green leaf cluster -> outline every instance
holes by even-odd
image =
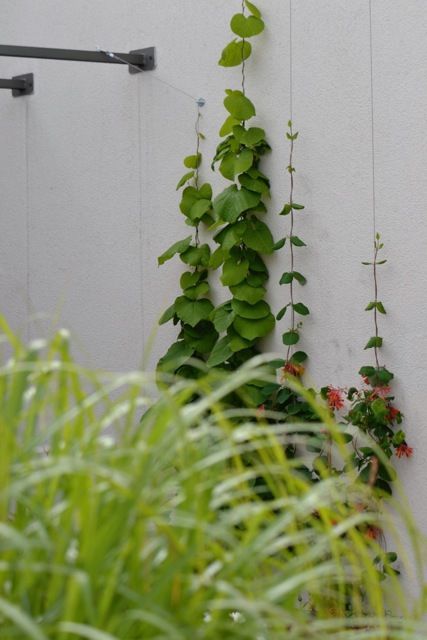
[[[208,366],[233,369],[258,352],[258,342],[273,330],[276,320],[265,298],[268,270],[261,256],[272,254],[277,248],[276,243],[268,226],[260,217],[267,211],[265,200],[270,197],[270,181],[260,169],[260,160],[270,149],[264,129],[258,126],[247,126],[247,122],[256,115],[256,108],[243,90],[227,89],[224,101],[227,117],[220,131],[221,141],[218,145],[212,166],[231,184],[214,198],[212,207],[216,227],[220,227],[213,238],[218,246],[211,257],[210,268],[221,269],[220,281],[229,289],[233,297],[212,311],[211,319],[220,336],[208,360]],[[242,12],[232,17],[231,26],[234,35],[241,39],[230,42],[221,54],[220,66],[238,66],[250,56],[253,46],[246,40],[262,33],[264,26],[259,8],[247,1],[248,16]],[[248,391],[253,403],[260,398],[259,393],[252,387]]]
[[[200,244],[197,235],[194,239],[191,235],[175,243],[157,259],[160,266],[178,254],[183,263],[191,268],[182,274],[180,279],[181,293],[162,315],[158,324],[164,324],[171,321],[180,327],[176,342],[172,344],[164,356],[159,360],[158,367],[160,371],[179,374],[188,377],[198,377],[201,370],[199,363],[206,361],[218,338],[218,333],[210,319],[213,305],[209,298],[210,290],[208,279],[208,271],[211,259],[211,251],[208,244]],[[202,154],[198,151],[193,155],[187,156],[184,160],[184,167],[191,169],[179,181],[177,189],[183,188],[180,209],[188,225],[198,228],[200,223],[213,224],[212,189],[208,183],[199,186],[198,173],[202,160]],[[199,140],[202,134],[198,134]]]
[[[247,16],[242,12],[234,15],[231,20],[230,25],[232,31],[238,38],[233,39],[223,50],[218,64],[225,67],[232,67],[240,65],[249,58],[252,52],[252,45],[246,40],[262,33],[265,27],[260,10],[251,2],[246,1],[245,4],[251,15]]]

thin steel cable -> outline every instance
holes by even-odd
[[[196,158],[198,158],[200,150],[200,121],[202,117],[201,108],[203,105],[198,100],[197,105],[197,114],[195,123],[196,143]],[[196,162],[195,179],[194,181],[195,187],[198,191],[199,185],[199,164],[198,159]],[[195,244],[197,248],[200,244],[199,237],[199,223],[197,223],[195,233]]]
[[[197,102],[201,99],[194,96],[185,91],[178,87],[162,79],[155,75],[150,74],[150,77],[156,81],[171,88],[196,102]],[[127,61],[119,56],[113,52],[103,49],[99,47],[96,47],[99,52],[103,53],[107,56],[125,64],[137,70],[138,72],[141,71],[140,67],[127,62]]]
[[[26,295],[25,299],[26,313],[26,336],[28,342],[30,339],[30,318],[32,309],[31,308],[31,295],[30,256],[30,173],[29,150],[29,113],[28,100],[25,106],[25,136],[24,143],[25,165],[25,223],[26,245],[25,250],[26,272]]]
[[[375,242],[376,230],[376,174],[375,151],[375,121],[374,98],[374,83],[373,60],[373,31],[372,24],[373,26],[372,11],[372,0],[369,0],[369,20],[370,42],[370,87],[371,97],[370,95],[371,103],[371,142],[372,164],[372,203],[373,225],[374,242]]]
[[[244,56],[245,45],[246,41],[245,38],[242,38],[242,65],[241,69],[242,73],[242,92],[244,96],[246,93],[246,62]],[[241,7],[242,15],[245,16],[245,0],[242,0]]]
[[[145,337],[144,333],[145,329],[144,316],[144,264],[143,241],[143,187],[142,146],[142,112],[141,97],[140,93],[141,87],[139,83],[136,84],[137,96],[138,139],[138,151],[139,173],[138,204],[139,209],[138,222],[139,263],[139,275],[140,279],[139,286],[140,325],[141,335],[141,362],[144,362],[145,356]]]
[[[293,117],[293,46],[292,37],[293,33],[292,26],[292,0],[289,0],[289,79],[290,101],[290,116],[291,122]]]

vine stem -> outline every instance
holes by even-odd
[[[197,157],[196,166],[194,183],[196,189],[198,189],[199,183],[199,164],[198,159],[200,148],[200,121],[202,116],[201,111],[200,105],[197,103],[197,115],[195,124],[196,140],[197,140],[196,145],[196,159]],[[197,224],[195,234],[195,244],[197,248],[199,245],[199,224]]]
[[[245,75],[246,67],[246,63],[244,57],[244,53],[245,45],[246,41],[245,38],[242,38],[242,92],[244,96],[246,93],[246,86],[245,88],[246,80],[246,73]],[[246,1],[242,0],[242,4],[241,7],[242,11],[242,15],[245,16],[245,2]]]
[[[377,308],[378,298],[378,289],[377,266],[377,261],[379,249],[379,241],[376,239],[374,242],[374,255],[373,268],[374,290],[374,299],[375,303],[374,312],[375,336],[377,340],[379,336],[378,319],[378,312]],[[376,365],[378,369],[379,367],[378,348],[375,344],[374,350]]]
[[[294,213],[292,208],[293,202],[294,183],[293,168],[293,162],[294,144],[292,123],[290,123],[289,128],[291,138],[289,162],[288,170],[290,174],[290,190],[289,203],[291,207],[290,217],[291,215],[290,234],[290,239],[293,235],[294,221]],[[291,328],[293,332],[295,329],[295,321],[294,298],[293,278],[290,283],[291,318]],[[291,240],[290,241],[290,270],[293,274],[294,266],[294,248]],[[291,350],[291,345],[288,345],[286,360],[289,361]]]

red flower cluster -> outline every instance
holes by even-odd
[[[374,387],[372,393],[372,397],[379,397],[384,399],[385,398],[390,395],[391,391],[391,387],[389,386],[383,385],[385,386],[378,386]]]
[[[329,386],[327,393],[327,399],[329,407],[333,410],[338,410],[344,407],[344,394],[342,389],[331,386]]]
[[[394,421],[400,414],[400,410],[390,405],[389,408],[389,412],[387,418],[389,421],[390,422],[394,422]]]
[[[282,369],[283,374],[286,375],[286,374],[291,375],[297,377],[301,376],[304,372],[304,368],[301,364],[289,362],[288,360]]]
[[[378,527],[373,525],[369,525],[367,529],[365,534],[367,539],[373,540],[377,540],[381,537],[382,533],[382,530]]]
[[[408,446],[405,441],[404,442],[396,448],[395,453],[398,458],[406,457],[408,458],[412,457],[413,453],[413,448]]]

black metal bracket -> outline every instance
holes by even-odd
[[[0,89],[11,89],[13,97],[18,97],[32,94],[34,91],[34,76],[32,73],[15,76],[10,79],[0,79]]]
[[[45,59],[103,63],[128,65],[129,72],[133,74],[154,69],[155,67],[155,48],[151,47],[142,49],[134,50],[128,53],[117,53],[106,51],[73,50],[50,48],[18,46],[0,45],[0,56]]]

